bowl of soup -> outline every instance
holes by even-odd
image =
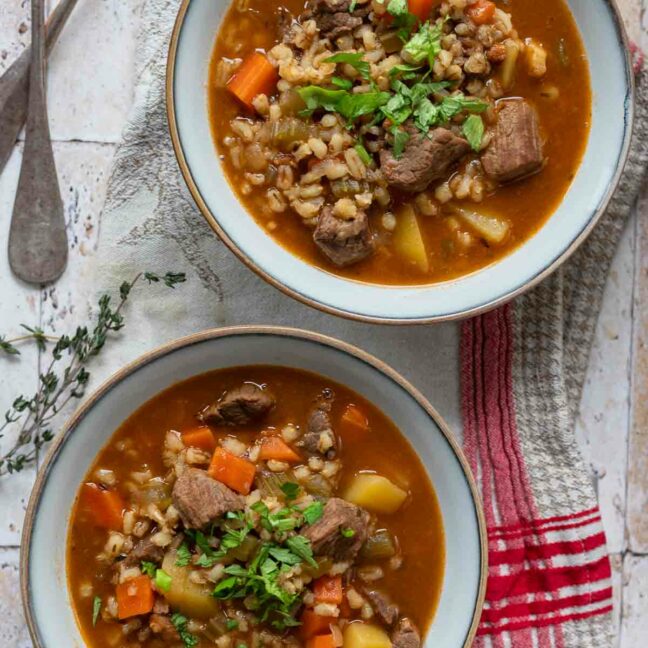
[[[632,117],[632,78],[623,28],[613,3],[606,0],[519,0],[512,4],[487,0],[235,0],[184,0],[171,39],[167,79],[167,105],[172,139],[183,176],[208,223],[244,262],[278,288],[322,310],[362,320],[399,323],[451,319],[488,309],[532,286],[564,260],[586,236],[608,203],[627,153]]]
[[[316,334],[287,329],[242,327],[204,332],[163,347],[128,366],[103,385],[70,420],[47,456],[29,504],[22,546],[22,589],[27,620],[35,647],[84,646],[88,648],[186,646],[272,646],[361,648],[369,646],[469,648],[475,635],[485,593],[487,552],[483,514],[472,475],[452,433],[429,403],[405,380],[381,362],[348,345]]]

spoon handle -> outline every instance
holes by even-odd
[[[29,83],[29,71],[31,56],[31,48],[27,47],[14,63],[5,72],[0,79],[0,173],[1,173],[13,149],[15,143],[26,120]],[[68,18],[76,4],[78,0],[61,0],[51,14],[47,22],[46,50],[50,52]]]
[[[9,240],[9,262],[14,273],[23,280],[32,283],[47,283],[55,280],[62,274],[67,262],[68,249],[63,206],[59,188],[48,123],[45,84],[44,0],[32,0],[32,42],[26,134],[22,164],[11,224]]]

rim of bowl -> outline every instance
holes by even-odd
[[[212,229],[227,246],[245,265],[270,284],[285,294],[320,311],[354,321],[378,324],[401,325],[424,324],[460,320],[486,312],[530,290],[561,266],[578,248],[595,226],[605,211],[619,182],[628,157],[634,120],[635,84],[628,37],[618,6],[618,0],[602,0],[610,9],[618,40],[623,50],[625,67],[626,95],[625,101],[627,105],[622,146],[617,159],[614,173],[597,209],[593,211],[582,230],[553,261],[539,271],[525,283],[486,302],[473,307],[447,314],[410,318],[401,318],[374,316],[354,312],[323,303],[315,298],[289,287],[274,277],[256,261],[250,257],[235,243],[221,226],[218,220],[203,198],[194,179],[184,154],[175,113],[175,65],[180,35],[191,0],[182,0],[180,5],[171,36],[168,53],[166,72],[166,110],[170,134],[176,158],[186,184],[202,215]],[[237,196],[236,200],[249,217],[253,218]],[[460,277],[444,283],[450,284],[466,277]],[[293,253],[281,245],[287,255]],[[422,284],[423,288],[435,284]],[[483,268],[473,273],[478,275]],[[225,176],[227,183],[231,186],[229,179]]]
[[[385,375],[411,396],[436,424],[458,461],[471,494],[479,532],[480,562],[479,586],[470,625],[462,648],[470,648],[476,635],[485,599],[488,570],[488,549],[485,517],[477,485],[464,453],[444,419],[421,392],[389,365],[383,361],[353,345],[329,336],[301,329],[279,326],[254,326],[246,325],[211,329],[180,338],[155,348],[124,366],[101,384],[74,413],[67,421],[47,452],[43,464],[39,470],[27,507],[20,548],[20,585],[22,602],[29,632],[35,648],[48,648],[41,640],[30,594],[30,561],[32,534],[43,490],[48,480],[50,472],[62,448],[82,420],[99,400],[125,379],[150,363],[181,349],[210,340],[234,336],[255,335],[278,336],[312,342],[347,354]]]

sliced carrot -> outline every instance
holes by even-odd
[[[336,623],[336,617],[330,617],[317,615],[312,609],[305,609],[300,619],[301,623],[300,631],[300,635],[303,640],[307,640],[317,635],[325,633],[329,631],[331,623]]]
[[[417,17],[421,22],[425,22],[429,18],[433,4],[435,3],[435,0],[408,0],[408,8],[409,12]]]
[[[152,611],[154,600],[154,595],[150,578],[146,576],[139,576],[116,586],[116,594],[118,609],[118,617],[120,620],[135,616],[146,614]]]
[[[255,465],[247,460],[236,456],[219,447],[214,452],[208,472],[213,478],[223,483],[234,490],[245,495],[249,494],[255,477],[256,471]]]
[[[119,493],[115,491],[105,489],[94,483],[85,483],[82,488],[81,495],[81,506],[91,517],[96,525],[105,528],[113,530],[121,530],[123,526],[123,514],[126,508],[123,500]]]
[[[264,438],[261,443],[259,458],[262,460],[275,460],[290,463],[300,462],[303,459],[291,447],[280,438],[276,436],[270,436]]]
[[[214,450],[216,445],[216,441],[210,427],[198,427],[186,431],[182,433],[182,440],[185,446],[190,447],[195,447],[210,452]]]
[[[336,648],[335,640],[332,633],[328,634],[316,636],[308,640],[306,644],[306,648]]]
[[[482,25],[492,21],[496,7],[495,3],[488,0],[477,0],[477,2],[467,7],[464,11],[467,16],[477,25]]]
[[[264,55],[258,52],[254,52],[247,57],[227,84],[229,91],[240,101],[249,108],[253,108],[252,100],[260,94],[271,95],[275,89],[279,77],[276,69]]]
[[[340,421],[340,429],[341,433],[347,433],[356,435],[365,433],[369,431],[369,422],[363,410],[358,406],[350,403],[345,409]]]
[[[319,578],[314,582],[313,589],[314,596],[317,603],[328,603],[338,605],[342,602],[343,598],[342,580],[341,576],[325,576]]]

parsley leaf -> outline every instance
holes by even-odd
[[[369,166],[373,162],[373,158],[362,143],[358,142],[354,147],[360,158],[365,165],[365,166]]]
[[[478,99],[466,98],[463,94],[460,93],[450,96],[444,98],[439,107],[441,117],[443,121],[448,121],[461,112],[464,111],[480,113],[485,111],[488,107],[488,103]]]
[[[355,53],[339,53],[325,59],[324,62],[335,63],[345,63],[350,65],[359,72],[362,78],[368,81],[371,80],[370,69],[370,65],[368,61],[363,60],[363,52],[359,52]]]
[[[397,126],[393,126],[390,131],[394,139],[393,144],[393,154],[396,159],[399,159],[403,154],[406,146],[410,139],[409,133],[403,129]]]
[[[418,19],[415,15],[411,14],[408,9],[408,0],[390,0],[390,1],[387,7],[387,12],[394,17],[394,26],[400,39],[405,42],[409,37]]]
[[[307,114],[319,109],[323,109],[329,112],[337,112],[350,122],[362,116],[373,113],[389,101],[390,94],[386,92],[371,92],[355,94],[349,93],[343,90],[331,90],[312,85],[299,88],[298,93],[306,104]]]
[[[402,51],[408,55],[409,59],[415,63],[422,63],[427,60],[429,67],[432,68],[435,60],[441,50],[441,40],[443,32],[443,25],[445,21],[433,25],[429,22],[424,23],[419,30],[404,46]]]
[[[177,549],[177,557],[175,565],[181,567],[187,566],[191,561],[191,553],[187,545],[184,541]]]
[[[287,482],[281,485],[281,490],[285,496],[288,501],[293,500],[297,498],[300,488],[300,487],[297,483]]]
[[[142,561],[140,565],[141,572],[154,579],[156,572],[157,568],[156,564],[148,561]]]
[[[339,530],[341,534],[344,538],[351,538],[355,536],[355,530],[351,528],[343,528]]]
[[[188,619],[179,613],[176,613],[171,616],[171,620],[177,631],[185,647],[186,648],[194,648],[198,645],[199,641],[198,637],[188,632],[187,627]]]
[[[295,554],[289,549],[277,546],[273,546],[273,547],[269,549],[269,554],[276,560],[281,563],[289,565],[295,565],[299,564],[303,561],[299,556]]]
[[[313,567],[317,568],[317,563],[313,558],[312,548],[309,540],[303,536],[297,535],[288,539],[284,542],[292,552]]]
[[[480,150],[484,132],[484,124],[482,118],[474,114],[470,114],[462,125],[462,132],[474,151],[478,152]]]
[[[353,86],[353,82],[349,79],[347,79],[340,77],[335,76],[331,78],[331,83],[337,87],[341,88],[345,90],[350,90]]]
[[[227,631],[230,631],[238,629],[239,625],[238,621],[234,619],[227,619],[225,626]]]
[[[93,600],[93,606],[92,623],[93,627],[96,626],[97,621],[98,621],[102,605],[102,600],[99,596],[95,596]]]
[[[304,509],[302,512],[304,519],[307,524],[313,524],[319,520],[323,515],[324,506],[321,501],[315,501]],[[365,151],[366,155],[369,156],[369,154]],[[356,145],[356,151],[358,146],[362,145]]]
[[[169,591],[171,587],[172,581],[172,577],[162,569],[157,569],[155,575],[155,585],[157,590],[164,593]]]

